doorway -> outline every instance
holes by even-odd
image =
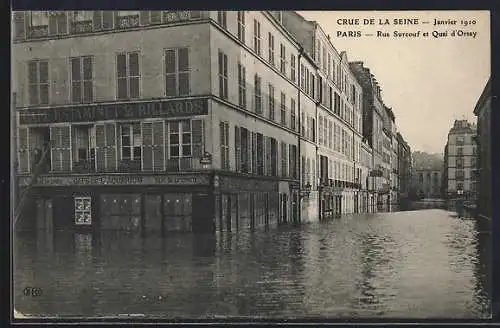
[[[214,200],[212,195],[208,194],[193,194],[193,198],[192,203],[193,207],[192,220],[192,231],[195,233],[215,233],[215,224],[213,215],[214,211]]]

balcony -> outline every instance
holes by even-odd
[[[124,29],[139,26],[140,22],[139,15],[130,15],[126,16],[118,16],[117,19],[116,24],[116,28],[120,29]]]
[[[27,33],[29,38],[40,38],[47,37],[48,35],[49,28],[48,25],[41,25],[39,26],[29,26],[28,29],[28,33]]]
[[[96,172],[96,165],[95,160],[81,160],[79,161],[74,163],[73,165],[72,172],[77,173],[92,173]]]

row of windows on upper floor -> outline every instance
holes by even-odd
[[[253,96],[251,106],[257,114],[264,115],[264,108],[267,108],[267,116],[270,120],[277,121],[278,113],[280,117],[279,124],[295,131],[298,129],[296,115],[296,99],[291,96],[289,101],[285,92],[281,91],[280,95],[279,112],[276,111],[277,95],[274,85],[269,83],[267,87],[267,93],[263,92],[262,77],[258,74],[254,74],[253,85],[248,83],[245,66],[238,62],[238,105],[246,110],[250,107],[247,97],[251,89]],[[189,49],[185,48],[165,49],[164,60],[164,89],[166,97],[186,96],[191,95],[190,88],[190,76]],[[116,100],[122,100],[137,99],[141,98],[141,75],[139,52],[119,53],[116,57]],[[63,87],[69,87],[70,103],[92,103],[94,99],[94,56],[89,56],[69,58],[70,84]],[[28,101],[30,105],[50,105],[51,86],[49,75],[49,60],[35,60],[28,62]],[[335,92],[333,113],[345,121],[357,131],[361,132],[361,116],[354,112]],[[230,80],[227,55],[219,51],[218,66],[219,96],[227,101],[229,94],[229,86],[233,86]],[[315,142],[315,134],[303,132],[303,135]],[[303,123],[308,126],[305,130],[309,131],[315,127],[312,123],[307,123],[304,119]]]
[[[305,65],[301,63],[300,68],[301,78],[299,82],[299,87],[307,94],[321,102],[326,106],[331,107],[332,102],[327,103],[327,91],[329,86],[331,94],[334,85],[346,100],[360,109],[361,103],[361,94],[354,83],[350,83],[350,79],[345,69],[341,68],[340,62],[336,64],[333,58],[330,62],[330,69],[327,74],[328,79],[332,85],[313,72]],[[263,34],[261,28],[261,24],[258,19],[253,18],[253,41],[251,47],[255,54],[265,60],[293,82],[296,83],[296,76],[297,56],[292,52],[288,58],[285,43],[280,43],[279,48],[279,60],[277,60],[277,48],[275,39],[275,35],[271,32],[267,32],[267,55],[263,52],[262,47]],[[236,36],[241,43],[246,44],[246,15],[245,11],[237,11],[237,32]],[[218,11],[218,15],[217,22],[223,29],[228,30],[227,19],[227,13],[224,11]],[[288,77],[288,65],[290,65],[290,74]],[[318,89],[315,94],[315,87]]]
[[[96,11],[50,12],[14,12],[14,38],[20,40],[42,38],[61,35],[87,33],[106,30],[119,29],[170,23],[204,18],[208,16],[207,12],[197,11]],[[360,94],[355,85],[349,81],[348,73],[331,57],[328,61],[329,68],[326,73],[332,83],[346,95],[346,99],[354,104],[361,103]],[[263,57],[262,44],[261,23],[254,18],[253,35],[253,50],[259,56]],[[246,16],[245,11],[237,11],[238,28],[237,35],[240,42],[246,44]],[[314,85],[314,75],[310,78],[311,73],[305,66],[301,65],[304,80],[300,82],[300,87],[314,98],[314,90],[310,87],[309,78]],[[275,56],[275,38],[272,32],[268,32],[268,52],[267,61],[276,68],[277,62]],[[279,71],[286,76],[288,61],[285,44],[281,43],[280,50]],[[227,11],[217,11],[217,21],[220,26],[227,30]],[[290,79],[295,83],[295,74],[296,56],[292,53],[290,57],[291,72]]]
[[[336,54],[334,55],[320,39],[316,37],[316,45],[313,57],[321,71],[332,81],[339,86],[340,90],[347,95],[348,99],[354,103],[361,102],[361,98],[360,93],[355,83],[351,81],[356,79],[352,75],[349,76],[350,69],[341,68],[340,59],[338,59],[339,63],[335,60]]]
[[[95,32],[116,30],[120,30],[142,26],[147,26],[180,22],[191,20],[196,20],[208,17],[208,13],[201,11],[33,11],[29,12],[14,12],[14,40],[28,40],[69,35],[75,36]]]

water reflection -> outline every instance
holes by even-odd
[[[281,227],[267,231],[228,233],[215,236],[187,234],[171,235],[163,239],[160,235],[116,232],[86,233],[60,232],[41,232],[37,234],[18,234],[15,238],[15,302],[17,311],[44,316],[53,315],[103,316],[124,313],[141,313],[149,317],[186,318],[266,316],[275,318],[314,317],[488,317],[490,304],[491,236],[476,221],[458,218],[441,209],[346,216],[332,221],[295,227]],[[37,298],[26,297],[22,292],[26,286],[43,287],[44,294]]]

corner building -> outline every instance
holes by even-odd
[[[31,189],[22,221],[24,227],[115,229],[170,232],[175,231],[212,232],[264,227],[301,220],[300,149],[301,103],[306,109],[307,117],[315,113],[314,101],[297,84],[304,79],[299,67],[310,65],[300,58],[300,46],[279,22],[280,16],[265,12],[184,11],[168,12],[121,12],[88,11],[82,12],[14,12],[13,84],[16,95],[18,168],[20,189]],[[315,185],[315,154],[312,145],[302,147],[311,161],[311,183]],[[315,138],[313,120],[307,127]]]

